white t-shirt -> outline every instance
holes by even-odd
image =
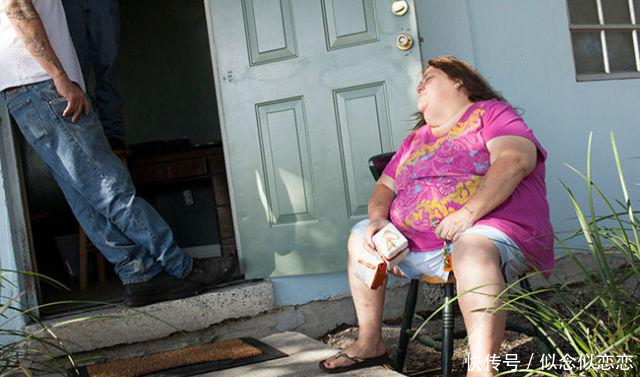
[[[12,87],[39,82],[51,79],[51,77],[29,52],[19,38],[5,13],[7,0],[0,0],[0,91]],[[71,39],[64,11],[61,0],[31,0],[41,19],[51,45],[69,78],[80,85],[84,91],[85,86],[76,52]]]

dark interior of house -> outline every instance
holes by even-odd
[[[194,257],[218,256],[225,252],[235,253],[235,248],[225,172],[204,3],[200,0],[176,1],[164,0],[146,1],[121,0],[120,5],[121,35],[119,55],[119,91],[124,100],[125,142],[128,146],[125,161],[139,194],[150,202],[171,226],[178,244]],[[40,282],[40,304],[65,300],[119,302],[123,287],[109,262],[104,261],[90,243],[83,243],[84,236],[61,192],[42,161],[21,138],[21,153],[33,247],[38,272],[53,278],[70,287],[68,291]],[[94,303],[76,303],[71,305],[56,305],[44,308],[41,313],[44,317],[86,308]],[[89,92],[95,81],[92,77],[87,80]]]

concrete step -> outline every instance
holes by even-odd
[[[265,281],[247,282],[222,288],[193,297],[172,301],[158,303],[138,308],[130,308],[119,305],[112,305],[93,311],[45,321],[44,325],[52,331],[63,343],[68,352],[77,353],[121,345],[148,341],[165,338],[177,332],[192,332],[205,329],[226,320],[250,317],[274,308],[275,302],[272,284],[266,280]],[[39,324],[32,324],[25,329],[30,333],[45,337],[50,336]]]
[[[310,377],[327,375],[318,368],[319,361],[332,356],[338,351],[325,344],[297,332],[283,332],[259,339],[265,343],[289,355],[290,356],[265,362],[199,375],[203,377],[244,377],[248,376],[255,377],[286,377],[301,376]],[[344,373],[340,376],[394,377],[403,375],[391,370],[378,366]]]

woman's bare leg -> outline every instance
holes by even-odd
[[[356,311],[359,328],[359,332],[358,339],[352,344],[344,350],[349,356],[363,358],[368,358],[378,356],[385,352],[385,348],[382,336],[382,322],[386,282],[382,286],[375,290],[369,288],[353,274],[356,265],[358,254],[369,252],[363,248],[363,239],[355,233],[351,233],[348,244],[349,255],[348,258],[348,280]],[[327,368],[332,368],[354,364],[352,360],[343,357],[337,359],[333,357],[324,362]]]
[[[492,314],[481,311],[473,312],[478,309],[499,307],[502,302],[494,298],[505,289],[505,285],[500,267],[500,254],[494,243],[484,236],[470,234],[464,236],[456,243],[452,256],[452,263],[457,282],[457,292],[460,297],[459,304],[467,331],[469,340],[470,355],[472,358],[477,357],[478,363],[469,365],[467,377],[490,376],[496,374],[496,370],[492,368],[491,361],[487,364],[487,356],[492,355],[499,355],[500,348],[504,335],[507,313],[502,311]],[[479,286],[484,286],[472,292],[463,293]]]

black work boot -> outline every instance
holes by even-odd
[[[201,285],[195,282],[175,278],[163,272],[161,272],[150,280],[145,282],[139,283],[125,284],[124,302],[126,306],[134,307],[152,304],[156,302],[173,300],[198,295]]]
[[[205,289],[211,288],[229,279],[235,270],[235,258],[231,257],[224,257],[220,258],[214,257],[208,258],[194,258],[192,272],[184,279],[200,284]]]

